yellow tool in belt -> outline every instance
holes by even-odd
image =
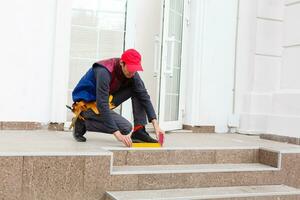
[[[79,101],[81,102],[77,102],[73,103],[72,107],[68,106],[66,107],[68,108],[73,112],[75,116],[72,118],[72,122],[69,128],[70,130],[73,126],[74,128],[75,123],[78,118],[84,120],[86,120],[81,116],[81,112],[86,111],[89,109],[90,109],[96,114],[100,114],[100,113],[97,107],[96,102],[96,101],[91,102]],[[116,106],[112,103],[113,97],[111,94],[109,97],[109,107],[110,109],[114,109]]]

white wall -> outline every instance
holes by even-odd
[[[245,0],[240,2],[240,10],[239,31],[237,63],[238,74],[237,87],[237,109],[240,114],[240,132],[266,132],[268,125],[268,116],[271,112],[272,98],[272,93],[279,89],[279,78],[281,62],[282,49],[281,45],[282,35],[283,5],[282,0],[273,0],[255,1]],[[247,50],[250,45],[251,45],[251,51]],[[250,36],[247,32],[251,32]],[[249,78],[242,79],[247,76]]]
[[[52,64],[55,24],[56,4],[56,0],[29,0],[25,1],[15,0],[11,0],[1,4],[0,11],[0,22],[1,26],[0,41],[0,66],[1,70],[0,77],[0,88],[1,92],[0,109],[0,121],[30,121],[45,122],[49,121],[50,113],[51,90],[52,70],[51,71]]]
[[[272,113],[269,119],[269,125],[267,131],[272,133],[289,136],[300,137],[300,81],[299,77],[300,73],[300,23],[300,2],[295,0],[287,0],[283,2],[285,3],[284,8],[283,35],[282,47],[283,47],[282,61],[280,73],[280,77],[279,90],[274,92],[273,96],[272,109]]]
[[[232,113],[233,95],[232,91],[233,87],[234,73],[235,49],[235,38],[237,14],[237,0],[224,1],[212,0],[191,0],[191,15],[189,39],[190,43],[188,63],[186,67],[187,72],[186,85],[186,108],[184,124],[195,126],[210,125],[215,126],[217,132],[228,132],[227,124],[229,118]]]
[[[300,62],[299,58],[300,52],[300,26],[299,22],[300,12],[300,1],[262,0],[245,0],[240,3],[240,9],[247,12],[240,12],[238,50],[238,60],[237,65],[238,69],[237,94],[237,102],[236,107],[241,116],[239,132],[252,133],[269,133],[290,136],[300,136],[300,106],[299,102],[300,96],[300,80],[298,76],[300,73]]]

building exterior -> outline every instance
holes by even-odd
[[[64,104],[71,104],[70,93],[78,80],[94,61],[110,57],[118,57],[125,48],[135,48],[142,53],[144,70],[142,74],[163,126],[166,130],[179,129],[186,125],[190,127],[213,127],[215,132],[226,133],[231,129],[243,133],[268,133],[299,138],[300,122],[300,79],[298,79],[300,60],[298,54],[300,50],[300,30],[299,26],[300,2],[296,0],[229,0],[224,1],[210,0],[117,0],[110,1],[98,0],[82,1],[30,0],[26,1],[8,1],[0,8],[2,29],[0,39],[1,67],[0,80],[2,95],[0,106],[0,118],[2,129],[7,122],[34,122],[45,124],[52,122],[67,123],[71,117]],[[126,102],[119,111],[130,119],[130,102]]]

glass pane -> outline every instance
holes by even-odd
[[[100,12],[99,11],[98,16],[99,28],[102,29],[109,30],[113,30],[124,31],[124,25],[125,13],[112,13],[104,12],[106,13]]]
[[[172,10],[170,10],[169,15],[169,23],[168,32],[169,30],[168,36],[171,37],[174,35],[175,35],[175,26],[176,20],[175,22],[176,17],[175,19],[176,16]]]
[[[94,28],[90,28],[74,27],[74,25],[71,29],[71,48],[70,46],[71,52],[71,57],[75,57],[86,58],[95,59],[96,57],[97,48],[98,36],[97,30]]]
[[[69,79],[69,86],[70,88],[74,88],[81,78],[88,70],[92,65],[94,62],[94,60],[85,59],[81,59],[71,58],[70,60],[70,64],[71,68],[69,76],[73,78],[71,79]]]
[[[169,41],[166,43],[167,47],[166,45],[167,51],[166,69],[169,71],[172,67],[171,65],[172,57],[171,55],[172,51],[172,43],[173,42]]]
[[[124,36],[124,32],[113,31],[107,30],[100,30],[99,37],[99,59],[105,59],[115,57],[120,57],[123,51],[123,44]]]
[[[91,27],[97,27],[98,21],[97,12],[92,10],[87,10],[73,9],[72,12],[72,25],[88,26]]]
[[[182,42],[183,6],[183,0],[171,0],[170,3],[169,22],[168,26],[169,32],[167,33],[168,37],[175,36],[175,40],[173,62],[173,66],[169,66],[171,62],[170,60],[171,56],[170,57],[171,49],[171,45],[170,41],[166,46],[167,50],[167,60],[166,64],[167,69],[172,68],[173,72],[173,77],[166,77],[165,111],[165,115],[164,120],[167,121],[177,121],[179,116],[179,105],[180,83],[181,61]]]
[[[179,111],[179,95],[173,94],[171,93],[166,95],[166,102],[170,102],[169,103],[165,105],[165,115],[164,120],[167,121],[177,121],[179,116],[178,117]]]
[[[181,40],[182,31],[182,27],[183,9],[183,0],[171,0],[170,4],[169,19],[169,37],[175,35],[175,36],[177,40]]]
[[[94,60],[94,63],[101,58],[119,57],[123,51],[124,39],[125,18],[126,0],[73,0],[72,9],[71,39],[70,54],[71,58],[76,58]],[[70,71],[72,71],[72,67],[70,62]],[[68,88],[72,88],[73,84]],[[74,75],[77,72],[73,72]],[[74,81],[70,81],[71,84]]]
[[[164,110],[165,114],[164,119],[166,121],[171,121],[171,108],[170,110],[171,106],[171,102],[170,99],[171,101],[170,95],[166,95],[166,100],[165,98],[166,102],[169,102],[169,104],[166,104],[165,107],[165,112]]]
[[[124,0],[73,0],[72,4],[72,8],[74,9],[87,10],[101,11],[120,12],[125,12],[125,7],[126,1]],[[175,4],[174,7],[176,6]]]
[[[171,93],[172,91],[172,84],[166,84],[166,93]],[[171,83],[173,79],[172,77],[167,76],[166,78],[166,82],[169,83]]]
[[[119,57],[123,51],[124,39],[126,0],[72,0],[72,15],[71,30],[70,53],[70,63],[69,68],[70,70],[68,92],[68,100],[71,105],[71,92],[81,78],[92,65],[95,62],[99,60],[114,57]]]
[[[172,85],[172,89],[171,93],[178,95],[179,95],[180,85],[180,68],[174,68],[173,75],[171,83]]]
[[[127,0],[99,0],[98,9],[99,11],[118,12],[125,13],[126,1]]]
[[[88,10],[95,10],[93,11],[97,10],[99,0],[73,0],[72,5],[72,9],[75,10],[73,9]]]
[[[177,40],[181,41],[182,37],[182,27],[183,17],[180,15],[176,14],[175,17],[175,22],[174,33],[176,40]]]
[[[175,43],[174,52],[174,67],[180,67],[181,59],[181,47],[182,49],[181,43],[180,43],[176,41]]]
[[[180,13],[183,13],[184,4],[184,0],[173,0],[177,2],[176,3],[175,10]]]
[[[178,117],[179,111],[179,95],[172,95],[171,103],[172,107],[171,112],[171,121],[177,121],[179,116]]]
[[[170,0],[170,8],[174,10],[176,7],[176,1],[178,0]]]

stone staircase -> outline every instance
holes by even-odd
[[[231,199],[266,200],[273,199],[300,200],[300,146],[263,140],[253,136],[247,136],[235,134],[197,134],[179,133],[166,135],[167,139],[164,148],[154,149],[142,149],[126,148],[116,142],[114,138],[107,134],[89,133],[87,143],[79,143],[73,140],[72,135],[61,132],[18,132],[2,132],[0,143],[0,200],[119,200],[124,199],[128,200],[145,199],[159,200],[216,199]]]
[[[152,199],[156,200],[219,199],[230,199],[235,200],[239,199],[256,200],[264,199],[269,200],[277,200],[281,199],[292,200],[300,200],[300,190],[295,188],[298,185],[292,185],[292,181],[288,176],[292,174],[287,167],[288,163],[284,159],[288,158],[288,154],[284,154],[264,148],[252,149],[161,149],[149,150],[143,149],[111,150],[113,153],[113,162],[111,168],[111,190],[106,192],[106,200],[141,200]]]

